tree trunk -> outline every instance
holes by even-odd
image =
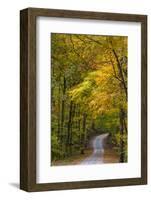
[[[59,91],[58,98],[58,137],[60,140],[60,113],[61,115],[60,110],[60,84],[59,86],[59,90],[58,93]]]
[[[95,121],[96,120],[92,119],[91,128],[93,131],[95,128]]]
[[[125,92],[126,98],[127,101],[127,88],[123,73],[121,64],[120,63],[117,55],[114,49],[112,48],[113,53],[115,57],[117,64],[119,75],[122,81],[122,84]]]
[[[60,129],[61,135],[60,133],[61,147],[63,142],[64,127],[64,117],[65,103],[65,99],[66,85],[66,80],[64,76],[63,79],[63,84],[62,99],[62,104],[61,109],[62,107],[61,112],[61,131]]]
[[[86,124],[86,115],[84,112],[83,117],[83,122],[82,129],[83,129],[81,137],[81,154],[84,154],[85,142],[85,138]]]
[[[120,117],[119,115],[120,119],[120,162],[122,162],[123,164],[125,156],[124,149],[124,142],[123,138],[124,134],[124,120],[125,114],[123,109],[121,107],[120,112]]]
[[[74,127],[74,119],[75,113],[76,105],[72,103],[71,116],[71,120],[70,131],[70,135],[69,139],[70,137],[69,141],[69,145],[70,149],[69,147],[70,155],[72,155],[73,139],[72,134],[73,131],[72,130]]]
[[[124,127],[126,134],[127,132],[127,125],[125,117],[124,119]]]
[[[71,100],[69,108],[69,113],[68,124],[67,135],[66,146],[66,150],[68,156],[69,154],[69,149],[70,141],[71,127],[72,113],[73,102]]]
[[[78,120],[78,127],[77,127],[79,134],[79,145],[81,145],[81,122],[80,115],[80,111],[79,109],[78,115],[79,119]]]

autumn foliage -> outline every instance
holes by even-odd
[[[127,36],[106,36],[71,34],[61,34],[53,33],[51,36],[51,115],[51,160],[53,161],[67,158],[75,154],[84,154],[85,149],[91,136],[104,133],[109,133],[111,146],[114,148],[119,155],[119,162],[127,162],[127,103],[128,99],[127,88],[127,76],[128,54],[127,50],[128,40]]]

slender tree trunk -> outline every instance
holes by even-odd
[[[95,128],[95,123],[94,119],[92,119],[91,128],[93,131]]]
[[[64,121],[64,113],[65,103],[65,99],[66,85],[66,80],[64,76],[63,79],[63,85],[62,98],[61,112],[61,135],[63,135]],[[61,140],[62,142],[62,137]]]
[[[127,101],[127,88],[123,73],[121,64],[120,63],[117,55],[114,49],[112,47],[112,51],[116,60],[119,74],[120,78],[121,78],[123,87],[125,92],[126,98]]]
[[[125,117],[124,119],[124,127],[126,134],[127,132],[127,125]]]
[[[78,115],[79,119],[78,120],[78,129],[77,127],[79,134],[79,144],[81,147],[81,122],[80,115],[80,111],[79,109]]]
[[[74,104],[72,104],[71,115],[71,119],[70,132],[70,137],[69,142],[70,150],[69,148],[70,154],[71,156],[72,154],[73,140],[73,136],[72,135],[73,131],[72,131],[74,127],[74,120],[76,105]]]
[[[120,112],[120,162],[124,162],[125,155],[124,150],[124,142],[123,138],[124,134],[124,116],[125,118],[124,114],[125,116],[124,111],[121,107]]]
[[[58,98],[58,137],[60,140],[60,83],[59,85]]]
[[[63,79],[63,88],[62,95],[61,110],[61,116],[60,131],[60,143],[61,149],[64,153],[63,141],[64,133],[64,122],[65,108],[65,99],[66,85],[66,80],[64,76]]]
[[[81,154],[84,154],[85,142],[85,138],[86,124],[86,115],[84,112],[83,117],[83,122],[82,127],[83,131],[82,129],[81,142]]]
[[[66,146],[66,150],[68,156],[69,154],[69,149],[70,141],[71,127],[72,113],[73,102],[71,100],[69,108],[69,113],[68,124],[67,135]]]

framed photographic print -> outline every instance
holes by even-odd
[[[80,11],[27,8],[20,12],[20,101],[20,174],[20,188],[26,191],[36,191],[72,189],[132,185],[147,184],[147,15],[108,13]]]

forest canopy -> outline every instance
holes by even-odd
[[[52,33],[51,36],[51,112],[51,157],[52,165],[54,161],[68,158],[76,154],[77,155],[84,154],[89,140],[92,136],[104,133],[109,133],[111,146],[114,148],[119,156],[119,162],[127,162],[127,101],[128,97],[127,92],[127,84],[128,42],[128,36],[106,36],[77,34],[68,34]]]

